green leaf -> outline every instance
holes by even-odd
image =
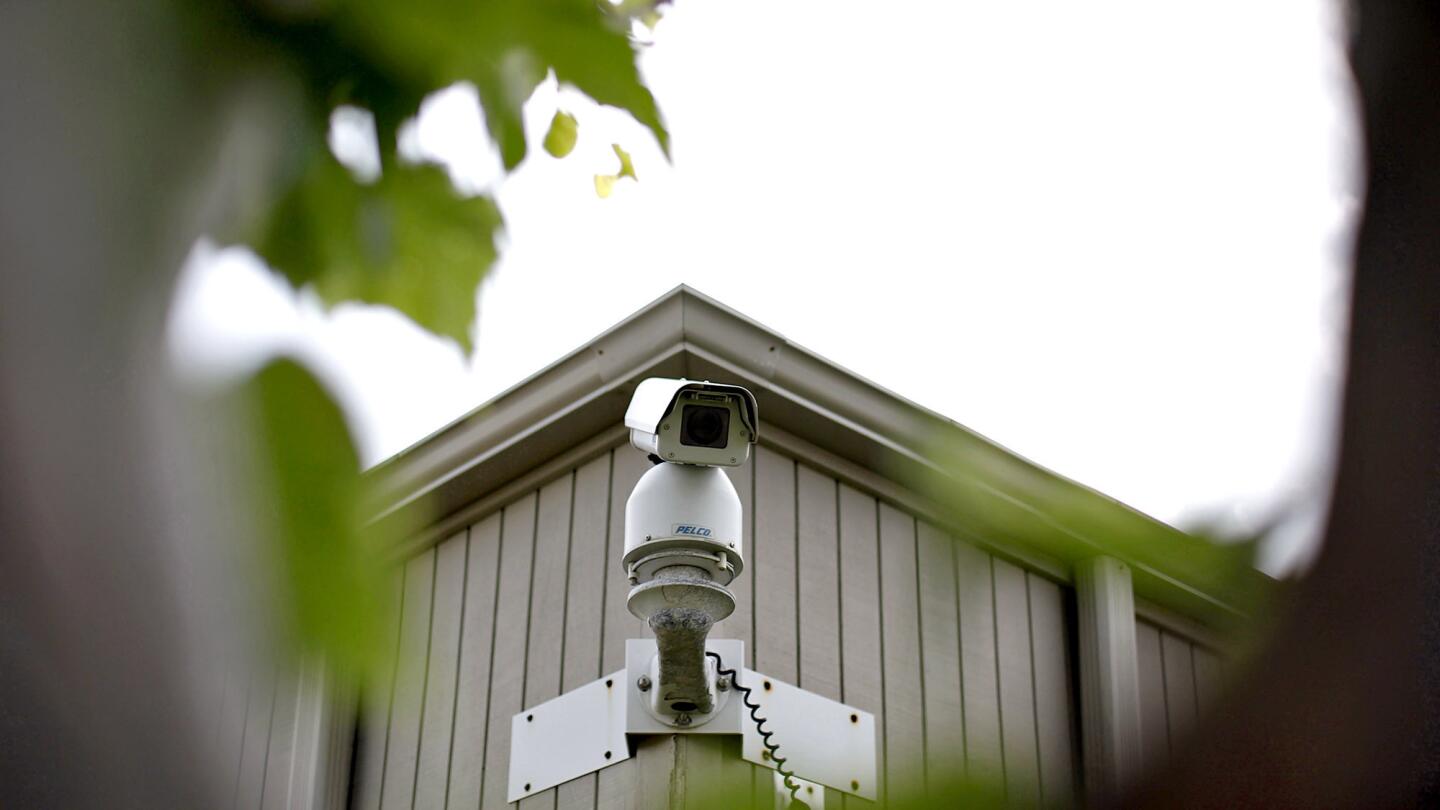
[[[578,123],[573,115],[557,110],[554,116],[544,141],[544,147],[548,153],[557,158],[564,158],[574,149],[578,136]]]
[[[617,144],[612,144],[612,148],[618,157],[620,164],[620,168],[616,174],[595,175],[594,179],[597,195],[602,198],[608,198],[612,193],[617,182],[622,178],[630,178],[638,181],[631,157],[626,151]]]
[[[248,381],[243,390],[253,419],[250,433],[256,453],[259,520],[268,540],[267,572],[272,576],[276,610],[294,647],[303,653],[320,654],[346,672],[368,674],[387,654],[380,634],[394,606],[385,570],[382,539],[366,531],[363,510],[365,503],[360,464],[340,410],[313,376],[298,363],[287,359],[273,362]]]
[[[548,71],[600,103],[622,108],[651,130],[668,156],[668,137],[653,96],[639,78],[636,47],[628,35],[627,22],[607,12],[594,0],[429,0],[396,3],[391,0],[349,0],[336,19],[356,47],[378,64],[392,66],[398,73],[438,88],[463,79],[473,82],[479,90],[489,130],[499,148],[506,168],[513,169],[527,154],[521,111],[524,103]]]
[[[254,245],[261,256],[298,287],[310,282],[327,305],[353,300],[392,306],[429,331],[456,340],[468,355],[472,347],[470,334],[476,311],[476,288],[496,258],[495,236],[503,224],[496,205],[488,197],[460,197],[441,168],[428,165],[387,164],[378,182],[362,186],[326,151],[316,149],[307,169],[280,200]]]
[[[616,177],[627,177],[638,180],[631,157],[628,153],[617,144],[612,144],[612,148],[616,154],[620,161],[621,167]]]

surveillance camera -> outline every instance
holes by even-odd
[[[630,430],[632,445],[667,462],[706,466],[739,466],[748,459],[750,445],[757,441],[758,409],[754,396],[740,386],[666,378],[650,378],[640,383],[626,412],[625,424]]]
[[[646,621],[657,639],[658,668],[651,713],[687,718],[710,713],[716,704],[715,671],[705,658],[705,639],[712,625],[734,612],[735,598],[727,587],[743,568],[741,500],[721,466],[739,466],[748,459],[750,445],[756,441],[757,409],[754,396],[739,386],[651,377],[638,385],[624,420],[634,446],[668,463],[657,463],[640,478],[626,503],[625,550],[621,562],[631,586],[626,605],[632,614]]]

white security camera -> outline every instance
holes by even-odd
[[[755,443],[758,424],[758,410],[754,395],[740,386],[667,378],[648,378],[638,385],[625,416],[625,426],[630,429],[632,445],[667,462],[708,466],[738,466],[748,459],[750,445]]]
[[[654,630],[659,651],[656,687],[651,694],[651,711],[658,716],[683,717],[685,724],[714,710],[716,673],[705,657],[705,639],[711,626],[734,612],[735,599],[727,587],[743,568],[741,501],[721,466],[738,466],[747,460],[758,429],[758,409],[753,394],[738,386],[653,377],[639,384],[625,416],[633,445],[658,462],[639,479],[626,505],[625,550],[622,562],[631,587],[626,607]]]

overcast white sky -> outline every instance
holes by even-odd
[[[1245,532],[1284,510],[1297,510],[1264,562],[1271,571],[1286,570],[1311,548],[1329,475],[1347,289],[1346,258],[1358,203],[1355,130],[1337,9],[1320,0],[1195,2],[869,3],[679,0],[656,29],[641,64],[673,134],[673,163],[666,163],[648,133],[622,115],[547,83],[527,107],[533,154],[502,183],[471,92],[458,87],[429,102],[409,146],[446,161],[462,188],[496,190],[510,230],[502,261],[482,287],[477,353],[470,358],[385,309],[349,305],[324,314],[309,294],[297,296],[244,250],[198,246],[182,277],[171,330],[177,363],[187,373],[215,378],[237,374],[278,350],[298,352],[319,367],[347,405],[367,463],[390,456],[519,381],[683,281],[843,366],[954,419],[1036,462],[1172,523]],[[537,147],[557,103],[581,121],[577,152],[556,161]],[[631,150],[640,179],[598,200],[591,175],[616,170],[611,141]]]

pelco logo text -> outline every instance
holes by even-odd
[[[679,535],[685,535],[703,537],[710,537],[712,533],[711,529],[703,527],[687,524],[679,524],[674,527],[674,534]]]

